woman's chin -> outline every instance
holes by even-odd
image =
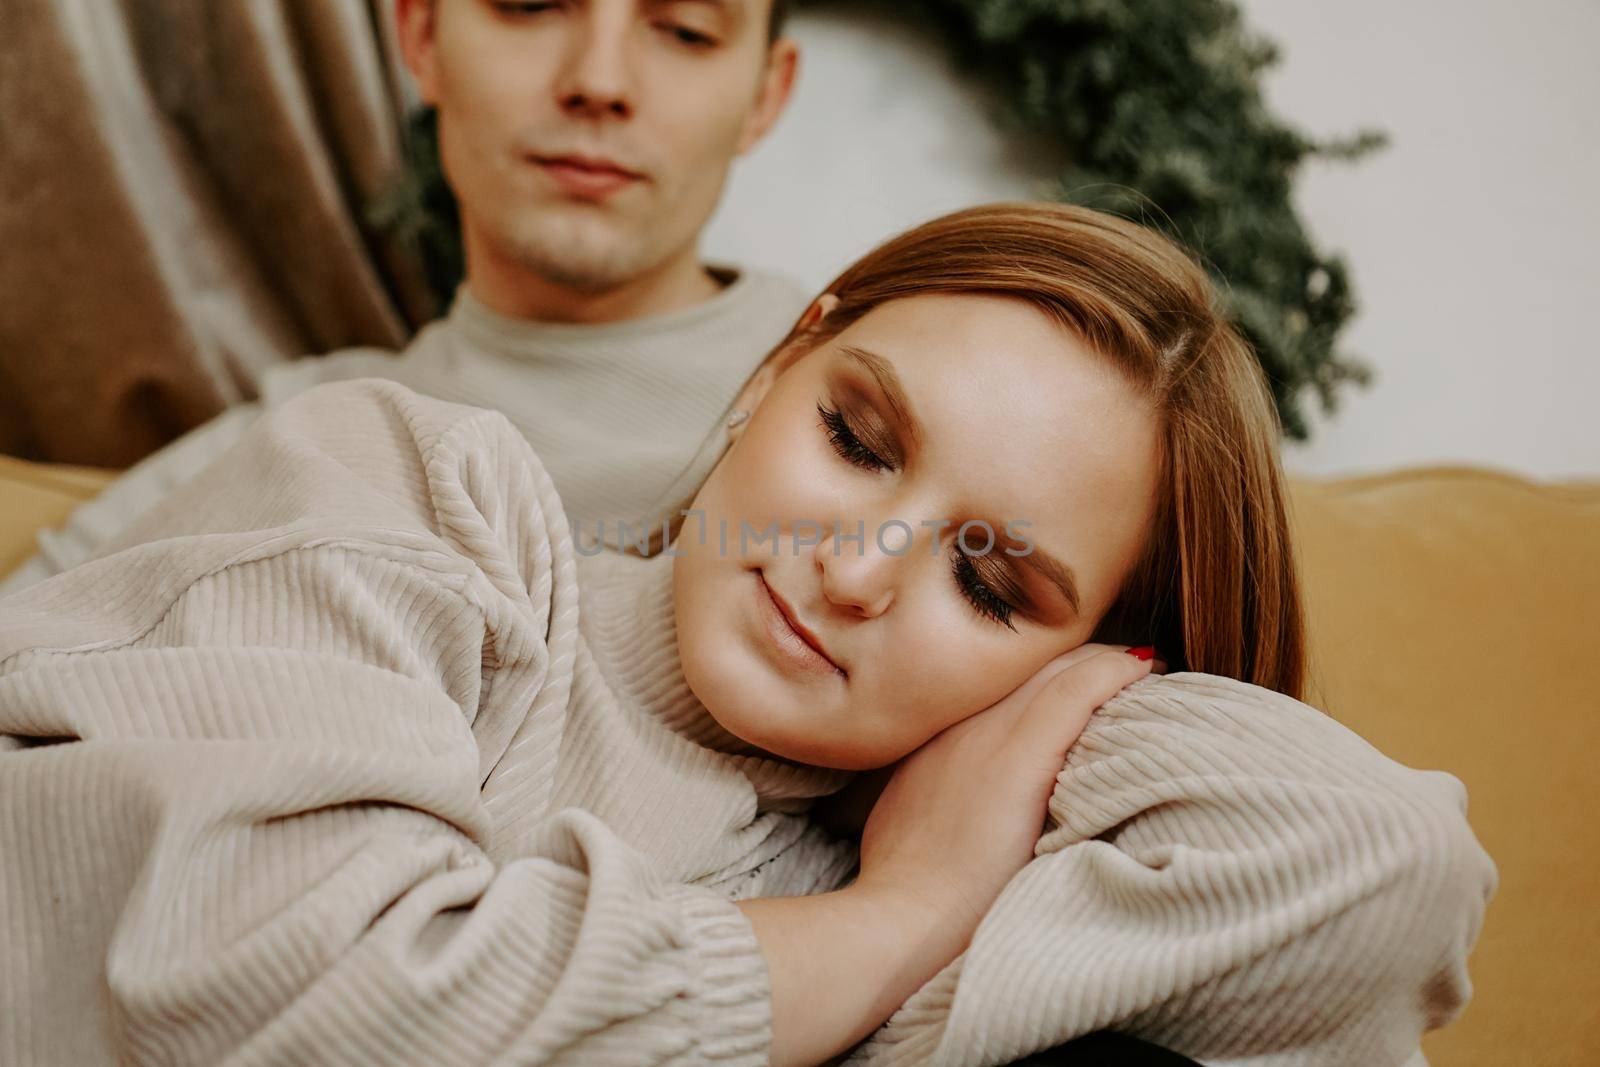
[[[736,710],[724,707],[720,709],[717,702],[701,700],[707,711],[725,732],[754,749],[755,754],[785,762],[832,769],[849,770],[864,770],[861,756],[847,747],[841,751],[837,739],[826,741],[816,737],[816,723],[796,724],[796,729],[784,730],[771,714],[761,714],[758,720],[753,709],[761,705],[739,700]]]
[[[728,734],[769,757],[788,762],[840,770],[867,770],[893,761],[862,750],[860,740],[837,729],[838,716],[803,693],[797,693],[759,661],[748,660],[734,654],[726,643],[708,649],[707,643],[684,641],[680,630],[679,652],[681,669],[690,689],[712,718]]]
[[[820,738],[814,724],[811,730],[795,734],[773,730],[770,723],[754,724],[747,721],[730,724],[718,718],[726,731],[771,757],[790,762],[816,767],[857,772],[875,769],[894,761],[881,759],[838,737]]]
[[[817,766],[828,766],[813,759],[815,754],[808,745],[795,743],[791,738],[773,730],[771,720],[764,717],[762,721],[755,721],[750,704],[741,702],[736,710],[724,708],[720,710],[717,704],[702,701],[711,717],[730,735],[754,749],[757,754],[780,760]]]

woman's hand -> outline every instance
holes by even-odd
[[[873,807],[902,760],[889,765],[859,774],[842,789],[815,802],[809,812],[811,820],[829,832],[839,837],[859,838]]]
[[[944,730],[893,766],[863,828],[858,886],[889,898],[931,905],[970,936],[1009,880],[1030,860],[1042,829],[1049,799],[1068,752],[1097,707],[1153,669],[1154,661],[1129,654],[1124,646],[1087,644],[1053,659],[1010,694],[988,708]],[[844,815],[842,803],[832,813]],[[851,801],[860,807],[860,792]]]

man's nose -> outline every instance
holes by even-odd
[[[595,4],[571,37],[556,85],[558,104],[571,116],[587,119],[626,118],[632,114],[635,92],[629,52],[630,44],[631,18],[622,18],[613,10],[616,5]]]
[[[891,524],[885,529],[864,525],[856,530],[840,527],[828,533],[815,548],[815,559],[823,594],[830,602],[864,618],[872,618],[884,614],[892,604],[907,561],[914,551],[914,539],[900,524]]]

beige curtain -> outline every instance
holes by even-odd
[[[0,0],[0,451],[33,459],[125,466],[235,401],[252,396],[259,373],[272,363],[355,344],[400,345],[431,310],[420,272],[365,221],[370,204],[384,193],[398,165],[406,86],[393,38],[392,0]]]

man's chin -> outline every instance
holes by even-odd
[[[601,294],[625,286],[647,272],[653,264],[649,255],[642,252],[646,240],[636,229],[621,225],[618,220],[602,217],[571,217],[571,213],[564,209],[550,213],[566,217],[542,218],[537,226],[524,229],[510,242],[515,260],[551,284],[583,293]]]

